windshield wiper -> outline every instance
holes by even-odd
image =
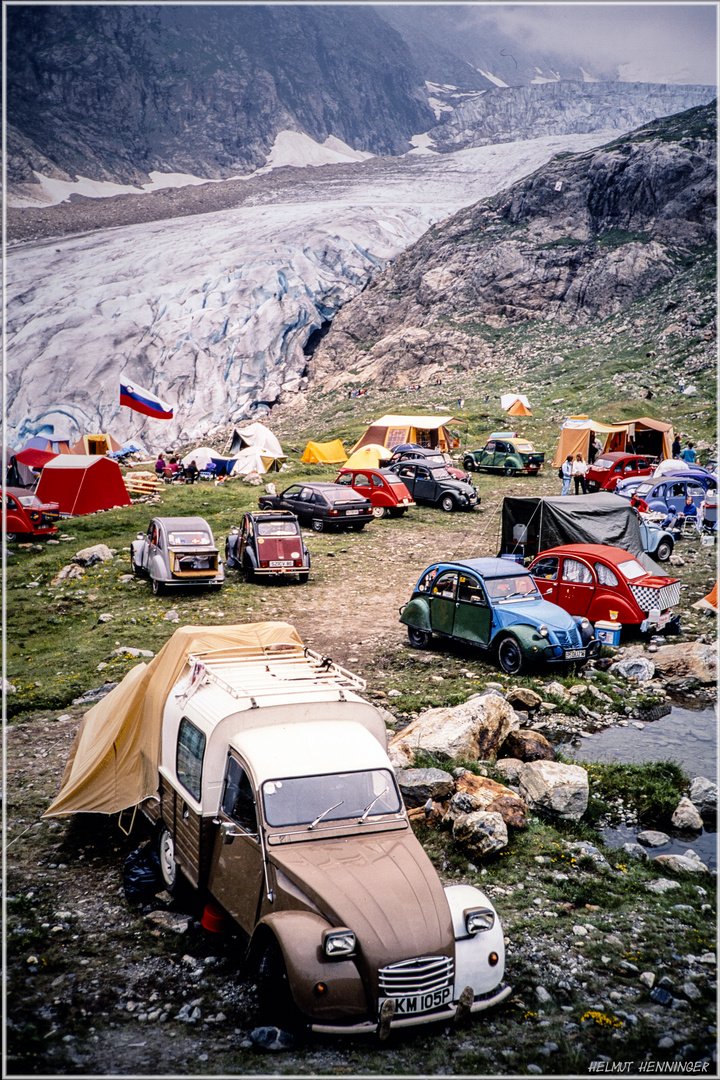
[[[363,823],[372,808],[378,801],[381,798],[388,792],[389,789],[387,785],[367,806],[358,820],[358,824]]]
[[[340,800],[339,802],[329,807],[314,819],[315,820],[308,825],[308,830],[312,830],[323,818],[333,810],[340,806],[344,804],[344,800]]]

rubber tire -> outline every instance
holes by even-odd
[[[293,999],[283,954],[277,941],[274,937],[266,943],[258,963],[256,978],[259,1014],[262,1023],[279,1028],[295,1035],[308,1027]]]
[[[503,671],[511,675],[517,675],[523,670],[523,656],[520,647],[515,639],[511,637],[506,637],[500,643],[498,650],[498,662]]]
[[[312,519],[311,524],[312,530],[319,533],[324,531],[324,522],[320,519]]]
[[[158,596],[162,595],[164,593],[165,589],[164,583],[152,577],[151,582],[151,586],[153,595]]]
[[[253,567],[249,562],[244,560],[243,563],[241,572],[243,579],[246,583],[252,583],[254,576]]]
[[[131,571],[134,575],[138,576],[140,575],[140,571],[132,556],[131,555],[130,561],[130,565]]]
[[[14,542],[18,540],[22,534],[10,532],[5,532],[5,540],[8,542]]]
[[[162,824],[158,831],[156,843],[160,866],[161,877],[166,888],[171,894],[178,888],[180,873],[174,857],[174,840],[166,826]]]
[[[673,552],[674,546],[670,540],[662,540],[658,546],[654,557],[660,562],[667,561],[672,553]]]
[[[379,519],[386,518],[384,517],[389,516],[389,512],[388,508],[379,506],[374,506],[372,509],[372,514],[374,518]]]
[[[307,584],[309,577],[309,571],[298,574],[298,582],[301,584]]]
[[[407,507],[403,507],[401,508],[397,507],[390,510],[390,516],[393,518],[400,518],[407,513]]]
[[[475,471],[476,465],[474,459],[467,457],[463,460],[463,467],[467,472]]]
[[[420,649],[428,648],[433,634],[429,631],[425,631],[415,627],[408,625],[407,629],[409,642],[412,647]]]
[[[507,477],[511,477],[516,475],[516,471],[513,467],[506,466],[504,469],[504,475]]]
[[[453,512],[456,508],[456,503],[454,498],[450,495],[444,495],[440,501],[440,506],[442,510],[448,513]]]

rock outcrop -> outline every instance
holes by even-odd
[[[421,714],[390,740],[388,750],[394,767],[406,768],[411,765],[417,752],[422,751],[435,755],[441,759],[491,760],[497,756],[497,752],[511,730],[518,726],[519,722],[511,706],[496,693],[488,693],[471,698],[459,706],[429,709]]]

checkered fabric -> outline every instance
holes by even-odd
[[[660,587],[654,587],[642,585],[630,584],[630,589],[641,611],[647,612],[654,608],[658,608],[663,611],[679,603],[680,595],[680,583],[676,582],[669,585]]]

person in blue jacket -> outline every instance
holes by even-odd
[[[680,458],[691,464],[696,461],[696,452],[692,441],[688,441],[686,448],[680,453]]]

